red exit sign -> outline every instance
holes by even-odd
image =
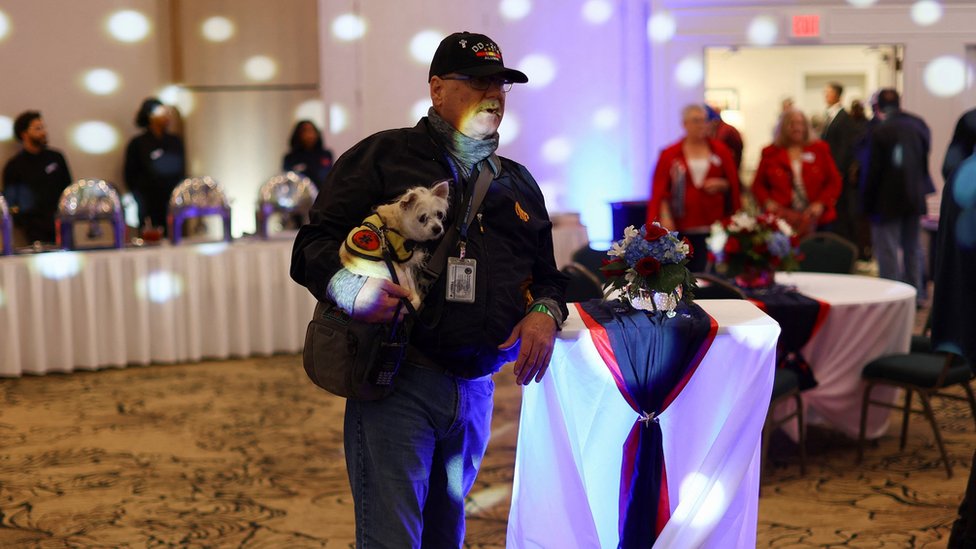
[[[791,36],[801,38],[820,37],[820,16],[817,14],[804,14],[802,15],[795,15],[792,17]]]

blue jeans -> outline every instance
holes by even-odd
[[[357,548],[432,548],[461,547],[464,537],[464,500],[474,483],[488,443],[493,402],[494,383],[490,376],[472,380],[462,379],[405,363],[397,374],[394,393],[379,401],[347,401],[344,428],[345,456],[355,507]]]
[[[871,223],[873,252],[877,260],[879,268],[879,275],[883,278],[894,280],[900,280],[909,284],[919,290],[920,286],[920,273],[922,262],[920,251],[920,222],[918,216],[906,216],[894,220]],[[899,266],[899,251],[901,251],[902,261]]]

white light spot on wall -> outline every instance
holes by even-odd
[[[544,143],[541,151],[543,159],[550,164],[562,164],[569,160],[573,152],[572,142],[566,137],[559,136],[549,139]]]
[[[172,84],[164,87],[158,91],[157,96],[164,104],[177,108],[182,116],[186,116],[192,112],[195,104],[193,93],[179,85]]]
[[[269,80],[273,78],[277,72],[277,63],[271,58],[267,56],[259,55],[248,58],[244,65],[244,72],[246,76],[252,80],[261,82]]]
[[[661,12],[653,15],[648,21],[647,26],[647,33],[650,40],[657,43],[662,43],[670,41],[676,32],[676,22],[673,16],[667,12]]]
[[[589,0],[583,4],[582,11],[583,18],[588,22],[594,24],[602,24],[609,20],[613,13],[613,5],[607,0]]]
[[[11,26],[8,16],[0,9],[0,40],[2,40],[9,35],[10,30]]]
[[[610,106],[603,106],[595,111],[592,118],[592,122],[594,127],[601,130],[607,130],[615,128],[618,126],[620,117],[619,111],[614,107]]]
[[[775,43],[778,33],[778,27],[777,22],[773,17],[767,16],[758,16],[751,21],[747,33],[748,39],[751,44],[758,46],[768,46]]]
[[[743,127],[744,123],[743,111],[727,109],[721,111],[720,116],[723,121],[728,124],[737,128]]]
[[[84,86],[91,92],[98,95],[107,95],[113,93],[118,89],[120,82],[119,76],[113,70],[102,68],[89,70],[84,76]]]
[[[683,509],[699,508],[693,517],[684,516],[676,517],[680,523],[689,521],[692,526],[698,528],[704,528],[716,523],[723,515],[728,504],[725,490],[722,484],[716,480],[711,486],[709,479],[699,473],[692,473],[682,481],[679,490],[679,501],[686,502],[702,501],[701,506],[689,505]]]
[[[5,141],[9,141],[14,138],[13,131],[13,121],[10,117],[6,116],[0,116],[0,142]]]
[[[702,58],[696,55],[690,55],[679,61],[675,68],[674,75],[678,84],[684,87],[689,88],[699,86],[703,80],[704,72]]]
[[[533,54],[524,58],[517,68],[528,76],[529,81],[526,86],[532,88],[542,88],[550,84],[556,76],[556,65],[549,57],[541,54]]]
[[[331,104],[329,111],[329,125],[330,133],[335,134],[341,133],[349,126],[348,112],[346,108],[339,104]]]
[[[433,30],[426,30],[418,33],[410,40],[409,50],[412,58],[416,61],[426,66],[429,64],[436,50],[444,35],[441,31]]]
[[[344,14],[337,17],[333,21],[331,29],[334,37],[341,41],[352,41],[357,40],[363,37],[366,31],[366,24],[364,19],[354,14]]]
[[[528,15],[533,7],[529,0],[502,0],[499,7],[501,15],[510,20],[516,20],[521,19]]]
[[[875,4],[878,0],[847,0],[849,4],[850,4],[858,8],[864,8],[869,7]]]
[[[421,99],[415,102],[411,108],[409,115],[409,121],[412,123],[416,123],[422,117],[426,116],[431,106],[431,101],[429,97],[427,98]]]
[[[950,97],[959,94],[967,87],[967,69],[962,59],[954,56],[941,56],[930,61],[925,67],[923,77],[926,88],[934,95],[941,97]]]
[[[325,107],[323,102],[317,98],[300,103],[293,113],[294,120],[310,120],[319,128],[324,128],[325,124]]]
[[[165,303],[181,295],[183,288],[183,283],[182,278],[168,271],[156,271],[137,280],[135,290],[138,297],[144,300],[148,300],[154,303]]]
[[[32,269],[43,277],[52,280],[61,280],[73,277],[79,273],[83,265],[84,260],[83,255],[78,252],[60,252],[39,254],[33,258]]]
[[[131,10],[123,10],[117,12],[110,16],[107,22],[107,28],[109,33],[115,38],[120,41],[129,43],[141,41],[149,34],[150,28],[150,23],[147,17],[139,11]]]
[[[87,121],[77,125],[72,133],[72,139],[76,146],[84,152],[91,154],[103,154],[112,150],[117,146],[119,139],[119,135],[116,129],[108,123],[100,121]]]
[[[520,135],[520,119],[514,112],[506,111],[498,130],[499,136],[499,146],[510,144]]]
[[[206,19],[201,26],[201,32],[204,38],[212,42],[223,42],[231,38],[234,34],[236,29],[234,23],[226,17],[222,16],[214,16]]]
[[[943,14],[943,8],[939,2],[932,0],[921,0],[912,4],[911,13],[911,18],[917,24],[923,26],[929,26],[939,21]]]

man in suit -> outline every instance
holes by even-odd
[[[837,217],[832,229],[837,234],[857,244],[859,249],[859,253],[863,258],[865,248],[868,243],[866,234],[859,239],[857,197],[857,183],[854,173],[854,147],[859,137],[859,129],[854,121],[843,107],[840,101],[843,93],[843,86],[837,82],[830,82],[825,86],[824,97],[827,107],[824,117],[824,125],[821,137],[828,145],[836,167],[842,178],[842,189],[836,205]]]

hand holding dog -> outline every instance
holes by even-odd
[[[386,279],[374,277],[367,277],[365,283],[357,295],[353,306],[352,318],[369,323],[384,323],[392,321],[395,312],[401,298],[410,296],[410,291]]]
[[[519,385],[527,385],[534,378],[537,383],[543,378],[548,368],[552,354],[557,330],[552,317],[542,312],[530,312],[516,325],[508,339],[497,347],[501,350],[508,350],[521,339],[521,344],[518,356],[514,363],[514,371]]]

